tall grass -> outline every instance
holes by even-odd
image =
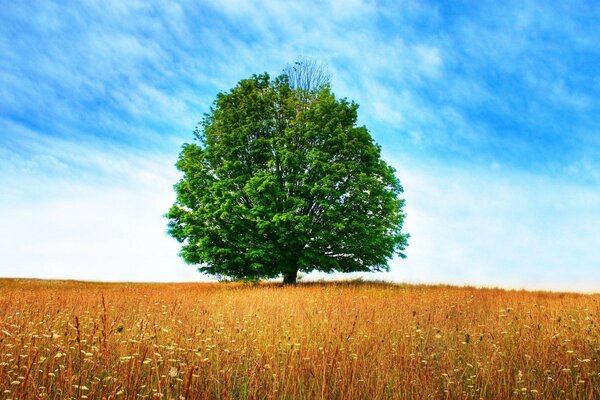
[[[11,399],[86,399],[184,399],[259,399],[284,398],[337,399],[389,398],[400,399],[547,399],[551,398],[600,399],[600,296],[432,286],[403,286],[380,284],[303,284],[296,287],[282,287],[272,284],[249,286],[238,284],[103,284],[48,281],[0,280],[0,398]]]

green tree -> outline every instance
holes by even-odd
[[[396,253],[402,257],[409,235],[402,233],[404,199],[399,198],[403,190],[393,168],[381,160],[380,149],[364,126],[357,126],[357,104],[336,98],[326,83],[307,88],[291,85],[288,73],[272,79],[266,73],[240,81],[229,93],[220,93],[194,134],[196,143],[184,144],[176,165],[184,176],[175,186],[177,200],[166,215],[169,220],[169,233],[183,244],[180,255],[188,263],[200,265],[199,270],[206,273],[242,279],[272,278],[282,275],[286,284],[296,282],[298,271],[307,272],[318,270],[328,272],[379,271],[388,269],[387,261]]]

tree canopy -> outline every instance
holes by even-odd
[[[266,73],[242,80],[228,92],[220,94],[196,131],[194,143],[184,144],[176,165],[184,177],[174,186],[178,198],[166,215],[169,220],[169,233],[182,243],[181,256],[187,263],[198,264],[201,272],[239,279],[272,278],[283,275],[285,283],[295,283],[298,273],[316,270],[328,272],[379,271],[388,269],[387,261],[396,254],[403,257],[408,235],[402,232],[404,200],[400,196],[403,190],[393,168],[381,159],[380,149],[365,126],[357,126],[357,104],[335,97],[327,83],[308,88],[291,85],[288,73],[273,79]]]

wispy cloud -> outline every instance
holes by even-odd
[[[47,137],[39,146],[45,147],[43,153],[31,146],[37,154],[27,159],[4,160],[0,183],[4,189],[0,198],[0,256],[0,276],[59,278],[66,279],[145,281],[179,281],[204,279],[191,267],[185,265],[177,256],[179,245],[166,235],[166,221],[163,216],[175,199],[171,186],[180,177],[172,164],[176,154],[147,156],[119,151],[115,153],[84,144],[74,144]],[[70,158],[60,157],[59,153],[70,153]]]
[[[407,261],[396,262],[388,277],[418,282],[445,282],[516,288],[595,291],[600,285],[600,278],[597,273],[600,263],[596,250],[600,245],[600,240],[595,232],[600,223],[600,215],[596,211],[600,206],[600,191],[567,183],[563,180],[489,166],[480,166],[476,172],[470,168],[436,165],[418,166],[416,161],[412,166],[397,166],[404,179],[408,209],[407,229],[414,235]]]

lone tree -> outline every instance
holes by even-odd
[[[220,93],[194,134],[196,143],[184,144],[176,165],[184,176],[175,186],[177,200],[166,215],[169,220],[169,233],[183,244],[180,255],[187,263],[198,264],[201,272],[239,279],[273,278],[282,275],[285,284],[295,283],[299,271],[351,272],[388,270],[387,262],[395,253],[403,258],[408,236],[402,232],[404,200],[399,197],[403,190],[393,168],[381,160],[380,149],[365,126],[356,126],[358,105],[345,99],[337,99],[323,79],[304,87],[301,80],[290,84],[290,69],[273,80],[265,73],[240,81],[229,93]],[[303,80],[311,71],[301,71]]]

